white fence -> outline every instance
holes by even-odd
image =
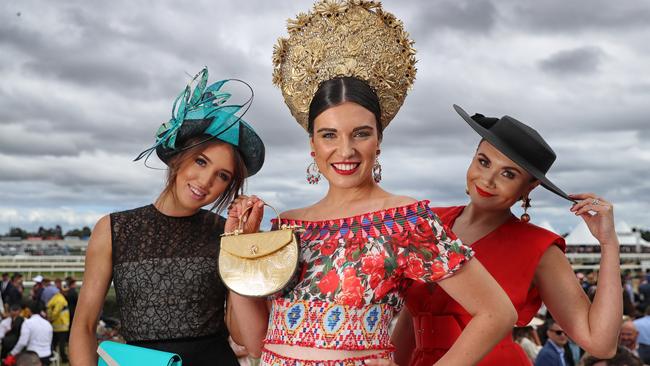
[[[0,256],[0,272],[19,272],[23,274],[27,286],[31,285],[31,279],[37,275],[50,276],[55,275],[61,278],[72,276],[79,278],[83,277],[85,258],[84,256],[36,256],[19,255],[15,256]]]

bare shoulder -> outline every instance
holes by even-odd
[[[416,199],[408,196],[396,195],[392,195],[388,197],[388,198],[385,205],[387,208],[394,207],[399,207],[409,205],[418,202]]]
[[[311,207],[311,206],[308,207],[298,208],[285,211],[280,214],[280,217],[284,219],[298,219],[298,220],[305,217],[305,216],[309,211]]]
[[[105,215],[98,220],[93,229],[88,243],[88,255],[106,255],[107,252],[110,256],[111,250],[111,223],[109,215]]]

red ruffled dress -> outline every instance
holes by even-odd
[[[502,287],[509,297],[518,313],[517,326],[526,326],[541,307],[541,300],[537,288],[532,284],[537,265],[545,251],[552,245],[556,245],[564,251],[565,247],[564,239],[556,234],[531,224],[523,222],[514,217],[471,245],[476,257]],[[406,305],[412,315],[416,341],[416,349],[411,359],[410,366],[431,365],[440,359],[449,349],[471,319],[470,315],[442,289],[438,286],[424,284],[411,287],[407,292]],[[505,365],[514,366],[531,364],[523,350],[513,340],[509,333],[479,364],[483,366],[492,365]],[[462,213],[464,206],[433,208],[434,212],[440,217],[446,227],[452,228],[457,217]]]
[[[280,224],[297,225],[306,230],[301,234],[300,273],[297,284],[272,299],[272,306],[265,344],[282,344],[336,350],[378,350],[381,357],[389,358],[395,349],[390,341],[389,326],[393,318],[403,305],[405,291],[415,282],[431,283],[450,276],[472,257],[472,250],[448,236],[438,217],[433,214],[426,200],[408,205],[345,218],[322,221],[282,220]],[[282,356],[264,347],[262,354],[262,365],[363,365],[365,359],[378,357],[372,356],[328,361],[302,360]]]

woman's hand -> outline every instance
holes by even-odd
[[[228,233],[232,232],[240,227],[240,218],[245,211],[246,215],[242,217],[243,222],[243,233],[254,233],[259,231],[260,225],[263,218],[263,211],[264,203],[258,196],[248,196],[242,195],[233,200],[228,209],[228,216],[226,222],[224,231]]]
[[[575,213],[575,215],[580,216],[584,220],[593,236],[599,241],[601,245],[618,245],[618,240],[615,231],[613,209],[613,204],[603,198],[599,197],[592,193],[582,193],[580,194],[572,194],[570,197],[579,201],[571,207],[570,211]]]

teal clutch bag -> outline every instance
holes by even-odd
[[[182,359],[176,354],[135,346],[109,341],[104,341],[98,347],[97,352],[99,356],[98,361],[98,366],[139,366],[143,365],[160,366],[182,366]]]

